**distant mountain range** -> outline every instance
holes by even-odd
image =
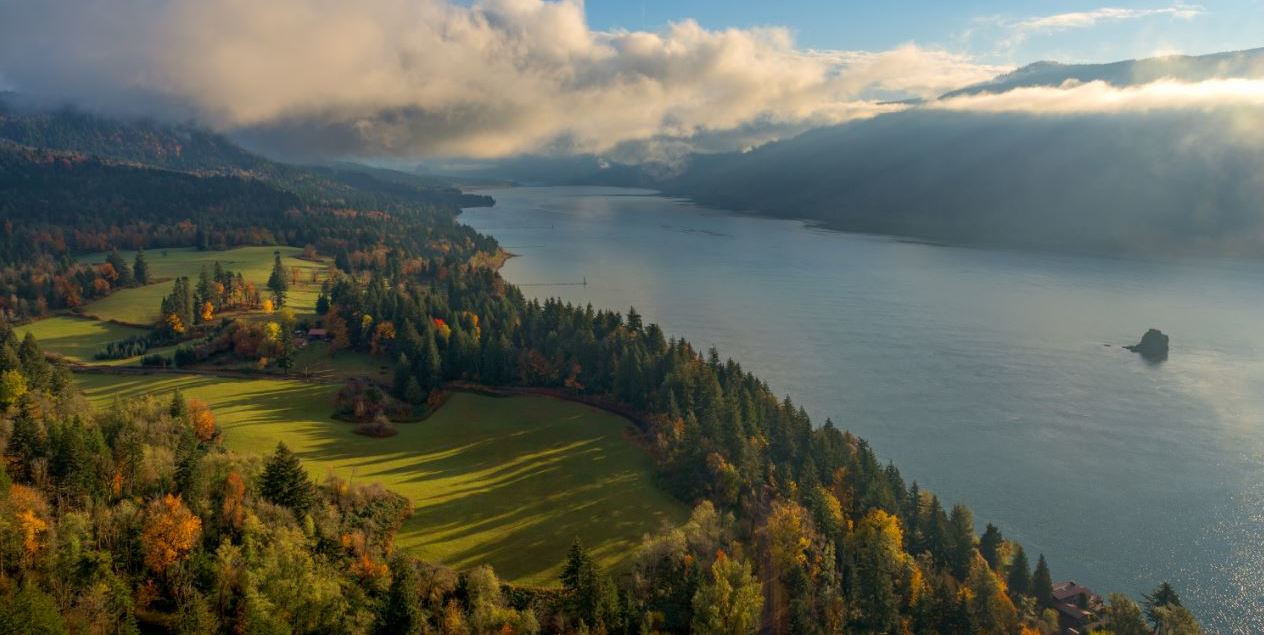
[[[1122,256],[1262,258],[1263,252],[1263,114],[1245,108],[1235,113],[1208,109],[1166,109],[1119,113],[1042,115],[917,108],[812,131],[746,152],[688,156],[681,166],[611,164],[598,157],[543,158],[521,157],[486,167],[480,174],[540,183],[584,183],[651,187],[704,204],[774,216],[808,219],[836,229],[917,237],[928,240]],[[1032,64],[988,81],[948,93],[940,99],[1030,87],[1099,80],[1115,86],[1139,85],[1166,78],[1189,82],[1211,79],[1263,77],[1263,49],[1192,57],[1176,56],[1094,65]]]

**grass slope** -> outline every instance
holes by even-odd
[[[292,286],[287,295],[287,304],[300,313],[312,313],[321,284],[310,282],[313,271],[324,272],[324,265],[296,258],[303,250],[293,247],[253,246],[220,251],[201,251],[191,248],[173,248],[145,252],[152,278],[165,280],[142,287],[121,290],[85,306],[84,313],[105,320],[115,320],[131,324],[148,325],[156,321],[161,299],[171,291],[173,278],[184,275],[196,283],[201,269],[205,265],[210,269],[217,260],[228,270],[242,273],[246,280],[255,284],[263,294],[272,269],[274,250],[281,251],[285,268],[299,267],[302,271],[300,284]],[[79,262],[94,263],[104,262],[107,253],[93,253],[76,258]],[[121,252],[130,265],[135,252]]]
[[[211,404],[229,448],[246,453],[268,453],[281,440],[298,453],[317,479],[331,473],[358,481],[375,481],[412,499],[416,511],[402,529],[398,544],[424,558],[463,569],[486,562],[510,582],[535,585],[553,584],[570,542],[578,536],[606,567],[622,565],[643,534],[686,519],[686,509],[653,486],[650,458],[627,439],[628,423],[620,417],[579,404],[538,396],[497,398],[458,393],[443,408],[423,422],[399,425],[400,435],[377,440],[354,434],[352,425],[327,418],[335,387],[282,380],[240,380],[172,375],[120,376],[85,374],[78,378],[91,400],[104,407],[116,396],[128,398],[150,393],[164,394],[178,388]]]
[[[34,334],[43,349],[63,356],[70,360],[80,362],[92,362],[94,354],[109,342],[133,336],[143,335],[148,331],[144,329],[84,318],[68,316],[56,316],[15,327],[16,335],[21,339],[29,332]]]

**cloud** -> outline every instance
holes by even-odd
[[[689,19],[654,31],[594,31],[587,26],[581,0],[478,0],[471,4],[434,0],[271,0],[265,3],[248,0],[0,0],[0,73],[18,90],[110,111],[194,120],[287,154],[311,156],[453,156],[492,157],[529,152],[588,152],[747,147],[817,126],[871,116],[898,107],[879,100],[929,96],[993,76],[1002,70],[959,55],[909,44],[886,52],[810,51],[797,48],[788,30],[777,28],[707,30]]]
[[[1079,82],[1070,81],[1058,87],[1048,86],[1022,87],[1003,92],[960,95],[925,103],[923,109],[1022,114],[1044,116],[1128,115],[1148,116],[1154,113],[1186,111],[1203,114],[1204,119],[1217,125],[1225,136],[1218,138],[1194,139],[1193,148],[1234,144],[1244,147],[1262,147],[1264,135],[1264,100],[1265,88],[1263,79],[1228,78],[1189,82],[1163,80],[1123,87],[1113,86],[1103,81]]]
[[[1230,108],[1262,109],[1264,102],[1264,82],[1260,79],[1214,79],[1198,82],[1183,82],[1164,80],[1134,86],[1116,87],[1104,81],[1078,82],[1071,81],[1057,87],[1050,86],[1022,87],[999,93],[981,93],[955,96],[927,103],[923,107],[932,109],[1062,115],[1079,114],[1107,114],[1169,110],[1222,110]]]
[[[1033,36],[1052,34],[1065,31],[1091,28],[1106,24],[1160,17],[1183,20],[1190,20],[1207,12],[1202,5],[1177,3],[1169,6],[1142,8],[1105,7],[1090,10],[1020,18],[998,15],[979,17],[972,21],[970,26],[961,36],[961,41],[969,41],[979,34],[986,33],[998,37],[995,46],[997,55],[1006,55]]]
[[[1197,5],[1178,4],[1170,7],[1136,9],[1122,8],[1101,8],[1089,11],[1064,13],[1018,20],[1012,25],[1015,30],[1033,32],[1047,32],[1092,27],[1102,23],[1132,20],[1153,16],[1166,16],[1181,19],[1191,19],[1203,13],[1205,8]]]

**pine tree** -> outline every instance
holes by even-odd
[[[283,443],[279,442],[278,446],[266,465],[260,483],[260,491],[264,499],[279,505],[289,508],[298,513],[306,512],[314,500],[314,488],[298,457]]]
[[[1051,608],[1053,604],[1052,595],[1053,584],[1048,565],[1042,553],[1039,559],[1032,579],[1031,592],[1036,599],[1039,607],[1044,608]]]
[[[1146,616],[1157,631],[1160,626],[1160,615],[1166,615],[1166,613],[1157,613],[1156,609],[1171,607],[1181,607],[1181,602],[1179,596],[1168,582],[1163,582],[1148,595],[1143,596]]]
[[[169,414],[173,419],[184,420],[188,415],[188,405],[181,391],[178,389],[173,391],[173,395],[169,407]]]
[[[1007,583],[1010,592],[1016,595],[1026,595],[1030,593],[1031,589],[1031,571],[1027,557],[1023,548],[1019,545],[1008,572]]]
[[[418,571],[409,558],[400,555],[391,562],[392,581],[388,593],[387,601],[375,630],[376,635],[411,635],[421,632],[425,620],[418,592],[420,577]]]
[[[415,373],[419,384],[426,391],[436,388],[442,382],[442,367],[441,358],[435,342],[435,338],[430,331],[423,336],[420,354],[415,362]]]
[[[117,275],[116,286],[130,286],[133,281],[133,273],[126,262],[116,249],[112,249],[106,260],[114,269]]]
[[[981,536],[978,549],[985,560],[993,571],[997,571],[999,564],[999,549],[1003,542],[1003,537],[998,528],[988,522],[985,532]]]
[[[959,579],[966,579],[969,574],[975,548],[974,541],[974,531],[972,513],[964,504],[955,504],[952,510],[949,523],[951,531],[950,541],[951,545],[950,564],[954,575]]]
[[[139,249],[136,254],[133,266],[133,277],[137,284],[142,285],[148,284],[150,280],[150,274],[147,261],[146,261],[143,250]]]
[[[273,268],[267,283],[267,288],[273,293],[275,308],[280,308],[284,305],[288,288],[288,284],[285,270],[281,259],[280,252],[276,251],[274,253],[275,258]]]

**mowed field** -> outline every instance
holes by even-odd
[[[14,331],[20,340],[29,332],[34,334],[42,349],[62,356],[72,361],[81,362],[93,362],[93,355],[109,342],[146,334],[146,329],[127,326],[85,318],[69,316],[56,316],[15,327]]]
[[[303,250],[295,247],[251,246],[219,251],[201,251],[191,248],[158,249],[145,252],[152,278],[163,281],[141,287],[121,290],[85,305],[84,313],[105,320],[114,320],[130,324],[149,325],[156,321],[161,301],[171,291],[173,278],[185,275],[196,283],[202,267],[212,268],[218,260],[223,267],[237,273],[241,272],[246,280],[255,284],[263,294],[272,269],[274,250],[279,251],[283,257],[283,264],[289,273],[294,266],[301,270],[300,284],[291,286],[287,295],[287,305],[295,309],[297,313],[312,313],[321,284],[312,282],[313,273],[318,272],[319,280],[324,278],[325,267],[321,264],[296,258]],[[79,257],[76,261],[97,264],[105,261],[107,253],[94,253]],[[121,255],[131,265],[135,252],[121,251]]]
[[[416,511],[403,527],[398,544],[425,559],[442,562],[461,569],[488,562],[509,582],[532,585],[552,585],[573,537],[579,537],[606,567],[623,565],[643,534],[686,520],[687,509],[653,486],[650,458],[627,437],[631,429],[623,418],[579,404],[540,396],[488,397],[464,393],[454,394],[443,408],[423,422],[398,424],[399,435],[381,440],[353,434],[353,425],[329,419],[330,405],[338,386],[269,379],[245,380],[173,375],[121,376],[82,374],[77,377],[90,399],[104,407],[117,396],[124,399],[146,394],[165,395],[175,389],[210,403],[224,432],[226,447],[244,453],[269,453],[280,440],[298,453],[315,479],[331,473],[360,482],[375,481],[412,499]]]

